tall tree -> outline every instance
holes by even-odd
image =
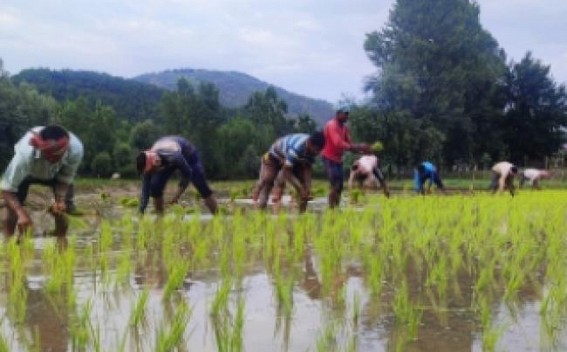
[[[558,151],[561,146],[565,141],[563,127],[567,126],[567,97],[565,85],[557,85],[550,75],[550,67],[543,65],[540,61],[533,58],[529,51],[520,62],[510,64],[510,72],[507,80],[509,96],[505,124],[506,133],[505,140],[510,147],[511,159],[516,162],[521,163],[527,158],[542,158]]]
[[[367,88],[374,93],[374,102],[379,110],[390,112],[390,116],[410,116],[416,126],[422,124],[436,130],[437,140],[441,141],[446,161],[452,163],[461,160],[472,160],[480,153],[475,146],[475,132],[479,131],[477,124],[488,119],[495,124],[503,109],[493,97],[499,90],[498,81],[505,75],[505,58],[496,41],[480,25],[478,3],[468,0],[397,0],[385,29],[368,34],[365,43],[365,49],[370,59],[379,69],[377,74],[368,81]]]
[[[281,136],[291,132],[292,125],[289,124],[286,118],[287,110],[287,104],[284,100],[279,98],[275,89],[276,88],[269,86],[265,92],[256,92],[250,97],[244,109],[246,115],[255,123],[261,125],[267,125],[273,128],[275,136]]]

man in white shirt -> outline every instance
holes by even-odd
[[[6,205],[6,215],[4,233],[5,237],[12,237],[17,227],[20,235],[26,232],[33,224],[30,216],[23,206],[27,197],[30,185],[39,184],[52,187],[54,202],[49,209],[55,220],[55,236],[66,236],[68,225],[66,217],[67,208],[65,197],[69,186],[73,181],[83,156],[83,145],[77,137],[60,126],[56,125],[50,125],[45,127],[40,126],[32,128],[14,146],[15,153],[3,175],[0,185],[0,189]]]
[[[353,188],[355,182],[357,182],[358,186],[372,189],[381,186],[385,196],[389,198],[389,190],[384,176],[380,169],[379,160],[376,155],[368,154],[370,155],[364,155],[355,161],[351,167],[348,183],[349,189]]]
[[[539,183],[541,179],[546,179],[551,177],[551,173],[546,170],[537,169],[533,168],[529,168],[522,171],[520,175],[520,187],[523,187],[524,183],[528,181],[531,187],[535,189],[541,189],[540,185]]]
[[[490,188],[494,193],[498,191],[500,194],[504,189],[508,189],[511,195],[514,196],[514,177],[517,175],[518,171],[517,167],[513,164],[507,161],[503,161],[496,164],[492,167],[492,174],[493,174],[491,183]]]

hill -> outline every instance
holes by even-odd
[[[187,69],[169,70],[158,73],[149,73],[128,79],[90,71],[60,70],[40,69],[26,69],[10,77],[15,84],[26,82],[34,85],[42,93],[52,95],[57,101],[73,100],[81,96],[86,97],[91,104],[99,101],[114,108],[118,116],[135,122],[159,116],[159,103],[165,90],[174,90],[179,78],[184,77],[196,86],[200,81],[212,82],[219,90],[219,98],[222,105],[229,108],[236,108],[245,105],[251,94],[257,91],[264,91],[271,85],[246,74],[230,71],[216,71]],[[332,114],[332,104],[323,100],[313,99],[289,92],[281,88],[274,86],[279,97],[287,102],[289,115],[309,114],[321,126]]]
[[[98,100],[106,105],[112,106],[119,118],[125,118],[130,121],[141,121],[158,116],[159,112],[159,104],[165,89],[132,80],[113,76],[107,74],[88,71],[82,71],[66,70],[54,71],[47,69],[42,68],[38,69],[26,69],[10,77],[15,85],[25,81],[35,86],[41,94],[49,94],[58,101],[74,100],[81,96],[86,98],[93,106]]]
[[[171,90],[176,89],[176,85],[179,78],[184,77],[189,81],[195,85],[202,81],[213,83],[219,90],[219,98],[222,105],[233,108],[243,106],[247,101],[251,94],[257,91],[264,91],[271,85],[265,82],[246,74],[233,71],[217,71],[187,68],[183,69],[168,70],[157,73],[144,74],[133,78],[135,81],[151,84],[163,88]],[[291,115],[308,114],[321,126],[333,114],[333,109],[332,104],[323,100],[310,98],[293,93],[281,88],[274,86],[278,96],[287,102],[288,106],[288,111]]]

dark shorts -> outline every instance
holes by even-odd
[[[328,179],[330,183],[332,188],[342,191],[344,182],[344,176],[343,163],[338,163],[322,156],[322,160],[324,164]]]
[[[39,179],[29,176],[22,181],[18,187],[17,193],[17,197],[20,203],[24,204],[27,197],[29,191],[29,187],[33,184],[37,184],[51,188],[54,193],[55,189],[55,185],[58,183],[55,179],[45,180]]]

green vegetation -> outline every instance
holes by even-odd
[[[30,346],[42,344],[44,332],[27,325],[26,316],[38,309],[26,298],[30,289],[25,284],[34,260],[40,260],[43,278],[40,289],[58,308],[57,317],[68,316],[68,341],[77,350],[169,350],[188,345],[198,349],[207,346],[223,351],[248,350],[247,344],[259,337],[248,327],[255,322],[259,293],[269,289],[273,310],[265,313],[273,320],[275,337],[266,337],[273,345],[292,346],[301,333],[290,328],[315,301],[320,318],[312,317],[315,331],[301,350],[328,350],[355,351],[361,343],[368,344],[361,331],[373,326],[385,326],[390,333],[389,342],[397,350],[407,350],[430,338],[430,323],[443,330],[458,321],[478,333],[478,342],[486,350],[501,350],[501,337],[516,327],[528,291],[532,296],[541,331],[529,336],[539,338],[538,346],[554,346],[562,331],[567,307],[564,229],[567,224],[565,190],[523,191],[516,197],[490,195],[487,191],[468,194],[415,196],[411,190],[386,200],[380,193],[365,193],[363,207],[346,205],[340,210],[310,211],[300,216],[285,211],[274,215],[240,208],[235,198],[228,214],[201,221],[199,211],[188,216],[182,207],[173,208],[161,219],[137,216],[125,206],[123,216],[101,219],[93,235],[71,235],[66,248],[49,241],[39,252],[33,251],[33,241],[27,237],[20,246],[11,240],[0,245],[3,281],[1,291],[6,293],[6,320],[23,328],[3,335],[2,344],[9,349],[17,343],[13,333],[34,336],[37,340],[20,339]],[[236,194],[243,184],[218,184],[229,194]],[[263,285],[250,283],[263,272],[267,279]],[[114,315],[130,318],[113,320]]]

